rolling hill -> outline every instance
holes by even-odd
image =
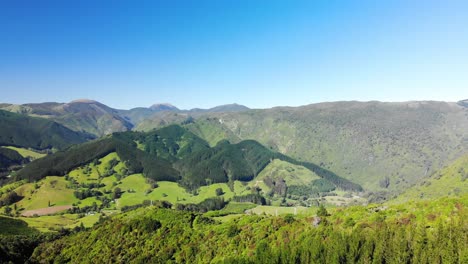
[[[204,185],[233,182],[237,180],[244,181],[251,181],[274,159],[278,159],[303,166],[310,170],[334,186],[347,190],[360,191],[361,187],[329,171],[311,163],[300,162],[266,148],[257,142],[250,140],[234,144],[224,141],[212,148],[202,139],[180,126],[174,125],[147,133],[137,132],[126,132],[116,133],[107,137],[75,146],[65,151],[62,151],[34,161],[16,174],[16,180],[26,180],[30,181],[38,180],[51,175],[64,175],[76,168],[88,164],[113,152],[117,153],[128,169],[128,174],[143,173],[146,177],[159,181],[175,181],[179,182],[188,189],[196,189]]]

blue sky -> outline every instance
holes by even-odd
[[[256,108],[263,108],[281,105],[295,106],[325,101],[352,100],[404,101],[409,100],[439,100],[456,101],[468,97],[468,1],[462,1],[268,1],[173,1],[0,1],[0,102],[20,103],[52,101],[66,102],[79,98],[95,99],[112,107],[126,109],[161,102],[169,102],[181,108],[207,107],[234,102]]]

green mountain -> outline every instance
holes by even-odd
[[[458,197],[466,195],[468,192],[468,155],[464,155],[449,165],[438,171],[406,190],[395,199],[390,202],[400,203],[417,200],[425,200],[443,197],[458,196]]]
[[[90,142],[74,146],[67,150],[58,152],[40,159],[35,160],[16,173],[15,180],[28,180],[29,182],[42,179],[47,176],[61,176],[65,175],[75,168],[88,164],[111,153],[116,152],[125,163],[127,170],[126,174],[143,173],[149,178],[156,180],[164,180],[175,181],[179,179],[179,175],[172,167],[171,163],[163,158],[159,158],[147,152],[138,149],[137,145],[133,140],[133,135],[129,132],[126,134],[117,134]]]
[[[141,123],[148,132],[130,131],[113,133],[88,142],[85,134],[75,132],[54,122],[50,109],[57,109],[64,104],[47,103],[35,108],[35,115],[48,116],[51,120],[1,111],[0,122],[0,138],[22,148],[0,147],[0,167],[22,167],[0,184],[0,213],[9,217],[0,217],[0,262],[26,263],[49,262],[89,263],[94,262],[175,263],[427,263],[436,260],[445,263],[465,263],[468,259],[467,243],[468,159],[468,110],[462,101],[457,103],[427,102],[390,103],[370,102],[347,102],[327,103],[294,108],[279,108],[233,112],[192,112],[151,110],[151,117]],[[39,143],[62,149],[44,157],[27,151]],[[365,197],[372,201],[400,194],[397,198],[382,205],[373,204],[344,208],[339,205],[362,204]],[[123,120],[137,119],[149,113],[140,108],[134,116],[117,113]],[[69,133],[83,136],[81,144],[70,145]],[[83,108],[76,112],[85,113],[98,102],[78,102]],[[37,158],[22,168],[29,156]]]
[[[4,110],[39,117],[48,118],[67,127],[71,130],[89,133],[98,136],[109,134],[114,132],[130,130],[133,126],[130,122],[121,116],[118,111],[98,102],[90,100],[86,100],[76,100],[69,103],[44,103],[34,104],[12,105],[4,104],[2,108]]]
[[[155,109],[159,110],[155,112],[153,107],[153,114],[147,115],[148,114],[141,109],[137,110],[146,116],[143,118],[134,116],[132,120],[134,121],[135,126],[135,130],[142,131],[148,131],[152,129],[159,128],[166,126],[170,124],[187,124],[192,122],[194,118],[206,115],[212,113],[224,113],[241,112],[249,110],[249,108],[245,106],[236,104],[228,104],[206,109],[195,108],[190,110],[179,110],[172,106],[160,105]]]
[[[299,160],[315,163],[363,186],[367,189],[384,195],[395,194],[427,177],[468,151],[468,109],[456,103],[428,101],[395,103],[384,103],[383,102],[343,102],[323,103],[297,107],[281,107],[232,113],[211,113],[199,116],[185,123],[185,127],[207,141],[213,146],[220,140],[227,139],[234,143],[250,139],[255,140],[268,147]],[[140,124],[137,128],[146,131],[158,126],[149,119]]]
[[[31,117],[25,115],[13,113],[6,111],[0,110],[0,181],[3,181],[3,177],[9,175],[11,171],[16,170],[20,168],[29,161],[41,155],[35,151],[40,151],[46,153],[54,149],[64,149],[71,145],[85,142],[93,137],[90,135],[73,131],[55,122],[43,118]]]
[[[165,111],[167,112],[162,112],[156,113],[144,119],[139,123],[135,126],[134,130],[139,131],[149,131],[167,126],[173,124],[180,124],[178,125],[189,123],[193,121],[193,117],[187,113],[177,112],[171,112]]]
[[[306,167],[334,186],[347,190],[360,191],[361,187],[327,170],[310,163],[299,162],[293,159],[268,149],[257,142],[251,140],[233,144],[225,141],[212,148],[203,140],[187,130],[177,125],[172,125],[149,133],[133,132],[116,133],[107,137],[75,146],[65,151],[62,151],[34,161],[16,174],[16,180],[22,180],[35,181],[51,175],[64,175],[76,168],[88,164],[113,152],[117,153],[128,169],[128,174],[143,173],[146,177],[159,181],[177,181],[189,189],[196,189],[201,186],[213,183],[222,183],[253,180],[273,159],[279,159]]]
[[[57,123],[50,120],[13,113],[6,111],[0,110],[0,146],[13,146],[31,148],[39,150],[55,148],[58,149],[63,149],[73,144],[81,143],[88,140],[92,137],[87,134],[73,131]]]
[[[176,107],[169,104],[155,104],[147,108],[143,107],[139,107],[128,110],[117,110],[119,114],[129,121],[135,126],[156,113],[161,112],[179,112],[180,110]]]

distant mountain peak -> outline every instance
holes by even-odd
[[[167,103],[156,103],[158,104],[154,104],[151,106],[149,108],[154,111],[175,111],[179,110],[178,108],[171,104]]]
[[[84,99],[77,99],[70,102],[69,103],[69,104],[76,103],[82,103],[91,104],[100,103],[94,100],[88,99],[82,98]]]
[[[209,109],[206,111],[213,112],[239,112],[249,110],[249,108],[243,105],[242,105],[235,103],[231,103],[233,104],[228,104],[220,105]]]

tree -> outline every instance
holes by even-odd
[[[4,211],[6,215],[10,215],[11,211],[12,213],[12,208],[11,207],[7,205],[7,206],[4,207]]]
[[[319,209],[317,211],[317,216],[322,217],[328,216],[328,212],[322,203],[319,207]]]
[[[223,188],[217,188],[216,191],[215,190],[217,196],[220,196],[224,194],[223,190],[221,189]]]
[[[114,190],[113,195],[113,199],[117,199],[121,197],[121,193],[122,193],[120,188],[118,187],[117,186]]]

